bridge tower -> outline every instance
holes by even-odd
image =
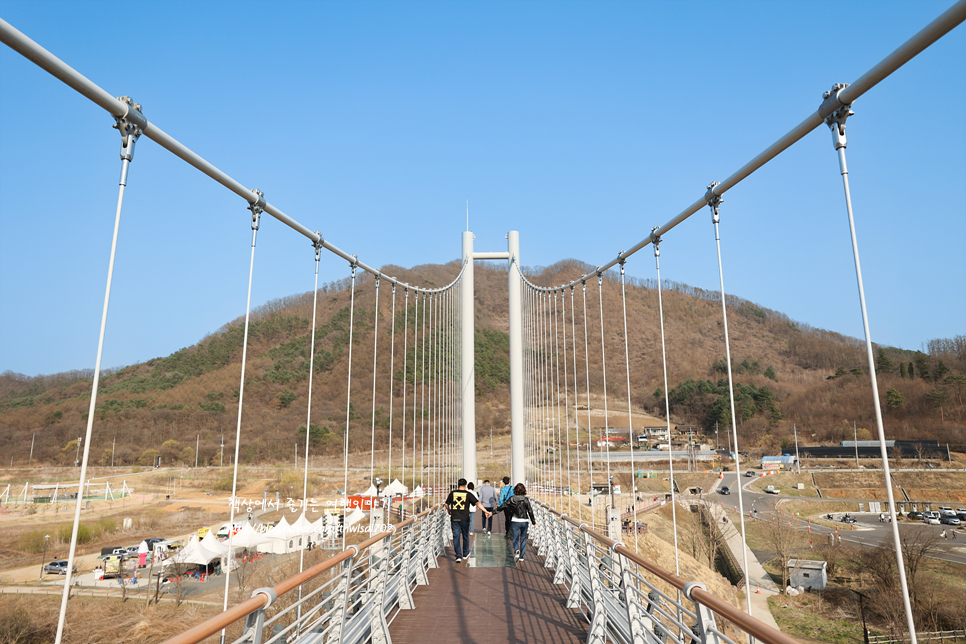
[[[519,233],[511,230],[507,235],[508,250],[504,252],[474,252],[474,234],[467,230],[462,234],[462,257],[464,268],[461,302],[462,327],[461,332],[461,353],[462,357],[461,378],[463,434],[463,477],[474,482],[477,478],[475,411],[475,307],[474,260],[508,260],[509,326],[510,361],[511,423],[511,480],[513,484],[524,481],[523,388],[521,277],[519,258]]]

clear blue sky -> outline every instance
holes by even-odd
[[[458,258],[467,198],[478,250],[505,250],[505,231],[520,230],[523,264],[537,266],[572,257],[597,265],[635,243],[701,196],[707,183],[724,178],[812,112],[833,83],[852,81],[952,4],[945,1],[820,3],[816,2],[480,2],[262,2],[75,3],[2,0],[0,16],[115,95],[131,95],[157,125],[298,220],[371,265],[441,263]],[[0,45],[0,369],[32,375],[93,367],[117,191],[119,139],[107,114],[9,49]],[[966,30],[962,26],[856,102],[849,126],[849,167],[874,341],[910,349],[966,329]],[[103,366],[121,366],[164,355],[196,342],[244,312],[251,231],[245,202],[143,137],[130,171]],[[727,290],[811,325],[861,337],[862,331],[841,183],[830,135],[823,126],[727,195],[721,218]],[[311,290],[314,261],[308,241],[269,217],[258,234],[253,303]],[[663,277],[710,289],[718,287],[713,231],[708,213],[700,213],[668,235],[662,247]],[[653,254],[646,248],[627,264],[632,276],[654,277]],[[322,262],[323,282],[347,276],[346,262],[329,255]]]

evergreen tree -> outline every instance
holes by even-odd
[[[914,366],[912,361],[910,361],[908,365],[908,372],[910,380],[915,378],[915,373]]]
[[[898,408],[906,402],[904,398],[900,392],[893,388],[890,388],[886,393],[886,401],[889,406],[894,409]]]
[[[907,374],[906,366],[904,362],[900,362],[900,377],[904,379],[906,378],[906,372]]]
[[[769,366],[765,371],[763,375],[768,378],[774,380],[772,381],[778,382],[778,380],[775,372],[773,366]]]
[[[879,348],[875,362],[876,369],[877,373],[884,374],[892,373],[893,365],[891,360],[888,356],[883,348]]]

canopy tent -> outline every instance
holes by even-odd
[[[395,496],[407,494],[409,490],[407,486],[403,485],[397,478],[382,491],[383,496]]]
[[[162,567],[174,564],[201,565],[207,565],[216,559],[220,559],[220,554],[209,550],[203,546],[196,535],[193,535],[186,545],[172,556],[162,562]]]
[[[365,518],[366,513],[359,509],[355,509],[347,516],[345,522],[345,526],[348,528]]]
[[[241,548],[253,548],[261,544],[266,543],[269,539],[267,535],[260,532],[253,527],[251,523],[246,522],[242,529],[233,535],[231,539],[231,545],[232,549]],[[227,551],[228,541],[218,543],[222,543]]]
[[[414,488],[413,492],[413,496],[416,497],[420,498],[426,495],[425,491],[422,488],[422,487],[418,485]]]
[[[377,496],[377,490],[374,485],[370,485],[365,491],[355,496],[372,497]]]
[[[228,549],[227,544],[218,540],[213,531],[209,530],[206,534],[204,538],[200,540],[200,545],[209,551],[220,555],[224,554]]]
[[[262,536],[265,542],[258,547],[259,551],[280,554],[296,551],[306,546],[310,540],[317,544],[319,531],[315,528],[313,523],[307,520],[304,513],[290,525],[284,516],[278,524]]]

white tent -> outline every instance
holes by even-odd
[[[377,490],[374,485],[370,485],[366,490],[358,495],[365,497],[373,497],[377,495]]]
[[[396,478],[392,483],[385,488],[382,493],[385,496],[393,496],[404,495],[408,493],[408,487],[404,485]]]
[[[189,564],[206,565],[219,558],[220,554],[211,551],[202,546],[198,539],[197,535],[193,535],[186,545],[179,551],[162,563],[162,566],[167,566],[173,564]]]
[[[362,510],[356,509],[346,517],[345,524],[346,528],[350,527],[365,518],[366,514]]]
[[[245,523],[245,525],[236,533],[231,537],[231,546],[233,550],[249,548],[253,549],[257,546],[268,541],[267,536],[259,532],[249,523]],[[227,551],[228,540],[220,542]]]
[[[262,536],[266,541],[258,547],[258,551],[280,554],[296,551],[306,546],[309,536],[313,532],[312,523],[307,520],[303,514],[294,523],[289,524],[284,515],[279,523]]]
[[[220,555],[225,553],[228,548],[226,542],[222,542],[218,540],[213,531],[209,530],[199,544],[209,551]]]
[[[417,485],[414,489],[413,492],[413,496],[420,498],[424,497],[425,496],[425,492],[422,488],[422,487]]]

